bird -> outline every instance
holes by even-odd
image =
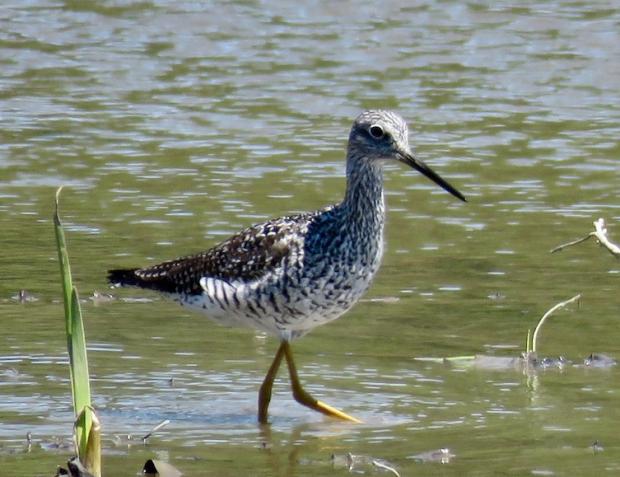
[[[301,404],[330,417],[358,423],[358,419],[315,398],[302,387],[292,352],[292,343],[316,327],[337,319],[350,309],[368,290],[382,260],[385,216],[383,169],[387,163],[400,162],[416,170],[465,203],[463,195],[414,154],[409,146],[408,127],[404,119],[395,112],[384,110],[367,110],[358,115],[350,130],[346,155],[346,190],[341,202],[313,211],[272,219],[249,227],[205,251],[141,268],[112,269],[108,271],[108,281],[114,286],[129,286],[156,291],[188,308],[205,314],[214,321],[224,325],[255,328],[279,339],[279,347],[259,389],[258,398],[258,421],[262,424],[268,423],[268,412],[274,381],[282,361],[286,361],[294,399]]]

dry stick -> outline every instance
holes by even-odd
[[[567,243],[562,244],[554,248],[549,252],[551,253],[555,253],[561,251],[566,248],[573,246],[586,241],[596,234],[594,233],[596,232],[590,232],[589,234],[584,237],[581,238]]]
[[[570,299],[559,303],[554,306],[546,312],[540,320],[534,331],[532,339],[532,352],[536,353],[537,344],[537,340],[538,334],[543,324],[548,317],[556,311],[561,308],[571,303],[580,299],[582,294],[578,294]]]
[[[610,241],[607,235],[607,230],[605,226],[605,222],[603,218],[600,218],[592,223],[594,224],[595,230],[584,237],[558,246],[551,250],[551,254],[562,250],[566,248],[586,241],[592,237],[596,237],[600,245],[604,246],[609,252],[617,258],[620,258],[620,247]]]

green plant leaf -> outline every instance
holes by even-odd
[[[61,280],[63,292],[63,299],[66,322],[66,330],[67,336],[70,336],[72,327],[71,322],[71,313],[70,309],[72,284],[72,280],[66,243],[64,232],[59,216],[59,197],[63,187],[59,187],[56,192],[55,201],[55,209],[53,218],[61,276]]]
[[[78,455],[81,459],[85,452],[92,423],[89,412],[84,412],[85,409],[91,406],[91,401],[87,355],[84,331],[78,294],[74,286],[71,296],[71,320],[72,326],[69,345],[69,352],[72,381],[72,390],[74,406],[76,417],[83,414],[85,416],[80,425],[76,425],[76,439],[78,446]]]
[[[73,287],[69,260],[64,231],[59,216],[59,198],[62,187],[57,190],[55,198],[55,209],[53,218],[62,283],[67,341],[67,348],[69,356],[72,397],[76,419],[75,424],[75,437],[76,451],[80,462],[94,477],[101,477],[101,457],[100,426],[99,421],[91,405],[91,398],[87,354],[85,336],[80,304],[77,289]]]

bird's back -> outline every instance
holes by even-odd
[[[250,326],[285,337],[299,336],[318,325],[335,319],[352,306],[366,290],[379,265],[382,249],[381,232],[371,244],[356,237],[339,207],[331,206],[318,211],[274,219],[248,228],[207,251],[139,269],[111,270],[108,277],[111,283],[156,290],[187,306],[201,310],[213,319],[224,324]]]
[[[178,258],[147,267],[134,269],[122,269],[110,270],[108,277],[110,283],[123,286],[134,286],[163,292],[184,295],[202,294],[204,290],[199,283],[202,278],[207,277],[233,282],[249,282],[257,280],[281,266],[283,260],[297,254],[301,244],[297,238],[302,234],[308,222],[315,213],[302,214],[274,219],[247,228],[210,249],[203,252]]]

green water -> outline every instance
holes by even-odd
[[[373,4],[310,2],[298,7],[284,2],[162,2],[19,2],[0,8],[0,266],[0,476],[51,475],[71,451],[53,449],[55,438],[70,438],[72,418],[59,279],[51,219],[55,187],[65,184],[61,206],[77,286],[82,295],[96,408],[104,424],[104,475],[136,475],[147,458],[167,460],[188,475],[283,476],[351,475],[339,458],[349,453],[386,460],[405,475],[617,475],[620,469],[619,369],[586,369],[579,365],[593,351],[620,358],[618,261],[590,242],[551,256],[550,248],[589,233],[593,219],[604,216],[619,242],[620,9],[616,2],[537,2],[483,4],[442,2]],[[362,426],[336,423],[297,405],[290,396],[285,374],[276,383],[269,428],[256,425],[256,393],[278,343],[248,330],[221,328],[149,293],[132,290],[114,291],[115,301],[94,304],[92,292],[107,292],[106,269],[147,264],[207,248],[242,227],[277,215],[317,208],[342,198],[345,145],[352,119],[364,108],[393,108],[407,119],[416,152],[464,193],[470,201],[464,205],[411,171],[395,166],[385,171],[388,207],[387,246],[383,267],[366,299],[339,321],[318,329],[294,345],[301,377],[310,392],[366,422]],[[416,359],[465,355],[519,356],[527,331],[549,307],[582,292],[581,304],[552,316],[540,335],[540,353],[573,361],[561,370],[468,369]],[[118,440],[128,433],[140,436],[165,418],[172,422],[143,445]],[[427,461],[418,454],[449,448],[450,462]],[[390,475],[371,465],[359,465],[352,473]],[[11,297],[25,288],[36,300],[22,303]],[[24,446],[27,431],[34,437],[30,453]]]

